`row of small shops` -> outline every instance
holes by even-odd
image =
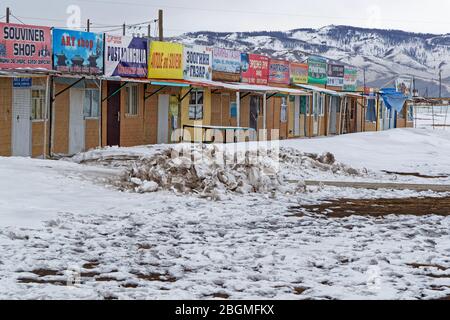
[[[37,26],[0,23],[0,156],[17,156],[50,157],[73,154],[101,146],[129,146],[170,143],[182,141],[209,142],[228,142],[325,136],[412,126],[411,113],[405,102],[406,98],[397,92],[373,91],[357,88],[357,69],[333,63],[319,57],[311,57],[304,64],[274,59],[262,55],[245,53],[221,48],[154,41],[142,38],[102,34]]]

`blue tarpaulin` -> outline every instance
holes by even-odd
[[[382,96],[384,102],[387,108],[395,110],[396,112],[400,112],[403,108],[404,104],[408,98],[407,96],[400,92],[397,92],[395,88],[383,88],[380,92]]]

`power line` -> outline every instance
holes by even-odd
[[[14,14],[10,13],[10,15],[16,19],[18,21],[23,24],[25,24],[22,20],[15,16]]]
[[[223,9],[213,9],[201,7],[193,7],[177,6],[161,4],[160,5],[135,2],[116,1],[106,0],[73,0],[76,2],[83,2],[92,3],[107,4],[131,6],[136,6],[168,9],[189,10],[193,11],[216,12],[221,13],[240,14],[263,15],[267,15],[271,16],[275,15],[282,16],[314,18],[339,19],[340,20],[353,20],[366,21],[366,18],[359,18],[354,16],[344,17],[330,16],[320,15],[298,14],[286,12],[260,11],[247,11],[243,10]],[[436,24],[443,24],[447,25],[449,21],[433,21],[407,20],[387,19],[383,19],[384,21],[389,22],[423,23]]]

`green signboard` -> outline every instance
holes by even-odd
[[[326,85],[327,83],[327,61],[325,58],[312,56],[308,58],[308,83],[313,84],[317,84]]]

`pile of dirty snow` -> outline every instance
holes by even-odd
[[[144,157],[134,163],[125,173],[117,185],[124,190],[132,190],[139,193],[154,192],[161,190],[171,190],[181,193],[191,193],[206,197],[217,199],[228,193],[236,193],[243,194],[256,193],[295,192],[304,189],[304,183],[300,182],[299,186],[285,184],[279,170],[279,154],[277,150],[261,150],[233,151],[220,148],[214,145],[177,145],[157,153],[149,157]]]

